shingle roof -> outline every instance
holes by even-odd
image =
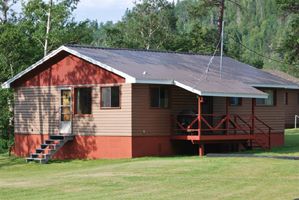
[[[297,78],[286,73],[278,70],[269,69],[265,69],[263,70],[271,74],[279,77],[294,83],[297,84],[299,84],[299,78]]]
[[[265,98],[267,95],[253,87],[294,88],[299,88],[299,85],[255,68],[246,64],[237,61],[228,57],[223,58],[222,78],[220,78],[219,68],[220,56],[215,56],[207,74],[206,72],[211,56],[186,53],[165,52],[127,49],[100,48],[80,46],[64,46],[44,59],[48,59],[52,56],[61,51],[66,51],[88,61],[126,78],[127,82],[140,83],[173,84],[200,95],[207,96],[234,96],[259,98]],[[21,74],[5,83],[8,85],[21,76]],[[42,60],[29,68],[37,67],[43,62]]]

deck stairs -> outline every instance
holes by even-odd
[[[26,158],[26,162],[38,162],[42,164],[46,164],[59,150],[61,148],[68,142],[73,140],[73,136],[69,136],[51,135],[42,145],[41,143],[40,148],[37,148],[35,153],[31,153],[30,155],[31,156]]]

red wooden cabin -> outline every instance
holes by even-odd
[[[3,84],[3,88],[13,88],[15,92],[14,121],[15,129],[15,140],[14,153],[18,156],[30,156],[28,160],[38,160],[42,162],[46,162],[53,157],[61,159],[110,158],[128,158],[144,156],[163,156],[195,152],[201,155],[208,152],[225,152],[257,147],[265,149],[284,144],[285,111],[287,106],[284,100],[286,90],[298,91],[299,86],[295,83],[260,70],[230,58],[224,57],[221,78],[219,67],[219,57],[179,53],[122,49],[99,48],[79,46],[62,46],[47,56]]]

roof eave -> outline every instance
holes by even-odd
[[[268,97],[268,95],[266,94],[253,94],[237,93],[225,93],[209,92],[202,92],[202,96],[206,96],[223,97],[231,97],[248,98],[254,98],[267,99]]]
[[[274,88],[289,89],[299,89],[299,85],[288,85],[272,84],[249,84],[250,86],[258,88]]]
[[[174,80],[139,80],[141,79],[137,80],[133,83],[146,84],[153,84],[170,85],[174,85],[200,96],[205,96],[224,97],[231,97],[250,98],[261,98],[265,99],[268,98],[268,94],[261,92],[261,94],[253,93],[254,94],[244,93],[230,93],[212,92],[204,92],[196,89],[192,87],[186,85]]]
[[[26,74],[37,67],[38,66],[42,64],[46,61],[54,56],[63,50],[64,50],[64,46],[61,47],[53,51],[46,56],[29,67],[19,73],[10,79],[5,82],[0,86],[3,88],[10,88],[12,83]]]

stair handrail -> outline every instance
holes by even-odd
[[[260,130],[264,135],[268,137],[268,148],[271,149],[271,131],[273,128],[271,127],[263,121],[256,116],[253,116],[254,118],[266,127],[267,127],[268,131],[267,133],[261,129],[256,126],[256,124],[254,128],[258,128],[258,130]]]
[[[238,119],[242,121],[249,129],[251,129],[251,125],[239,115],[237,114],[233,115]]]

